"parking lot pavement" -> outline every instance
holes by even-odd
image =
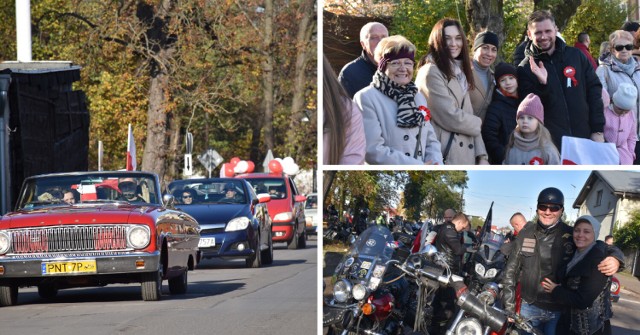
[[[616,277],[620,282],[622,286],[622,289],[628,291],[632,293],[640,298],[640,279],[631,275],[627,273],[618,273],[620,274],[616,274]]]

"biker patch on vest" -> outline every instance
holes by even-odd
[[[525,253],[534,253],[536,244],[536,240],[533,238],[524,238],[521,251]]]

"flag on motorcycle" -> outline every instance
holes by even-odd
[[[493,200],[484,223],[481,230],[480,235],[478,238],[478,241],[483,241],[483,239],[486,233],[490,233],[492,228],[492,214]]]
[[[136,154],[136,149],[133,136],[131,123],[128,126],[128,138],[127,149],[126,170],[129,171],[134,171],[137,169]]]

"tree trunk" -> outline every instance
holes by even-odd
[[[484,30],[488,30],[497,34],[501,45],[505,38],[504,25],[503,0],[465,0],[465,6],[470,27],[471,27],[470,37],[473,38],[480,32]]]
[[[180,154],[180,144],[182,144],[181,137],[180,119],[171,113],[168,117],[169,139],[168,158],[169,156],[167,171],[165,175],[165,181],[169,182],[175,179],[180,179],[183,173],[184,163],[184,156]]]
[[[556,24],[560,32],[562,32],[568,23],[571,18],[576,12],[578,7],[581,5],[582,1],[580,0],[566,0],[562,1],[559,1],[552,7],[549,9],[554,16]],[[541,8],[545,3],[541,0],[534,0],[534,10],[547,9],[545,8]]]
[[[262,67],[263,69],[263,78],[264,124],[264,134],[265,154],[269,149],[274,150],[274,131],[273,127],[274,107],[274,57],[272,47],[273,49],[273,23],[274,15],[273,0],[265,0],[265,17],[264,44],[263,44],[265,56]]]
[[[336,171],[333,171],[329,170],[331,171],[324,171],[323,176],[323,199],[327,199],[329,190],[330,190],[335,177]]]
[[[316,50],[311,40],[312,35],[314,31],[315,23],[312,19],[314,13],[312,9],[316,0],[300,0],[297,12],[301,14],[302,18],[299,23],[296,42],[299,51],[296,58],[295,67],[294,89],[291,110],[290,124],[288,129],[293,130],[300,129],[301,124],[301,120],[304,116],[306,84],[306,68],[311,52]],[[297,162],[298,149],[305,146],[299,142],[301,141],[300,134],[307,134],[307,131],[289,131],[288,136],[288,143],[294,146],[290,148],[289,155],[293,157]]]

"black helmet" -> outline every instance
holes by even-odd
[[[564,197],[562,193],[559,189],[553,187],[549,187],[541,191],[538,197],[537,203],[542,204],[554,204],[562,206],[564,205]]]

